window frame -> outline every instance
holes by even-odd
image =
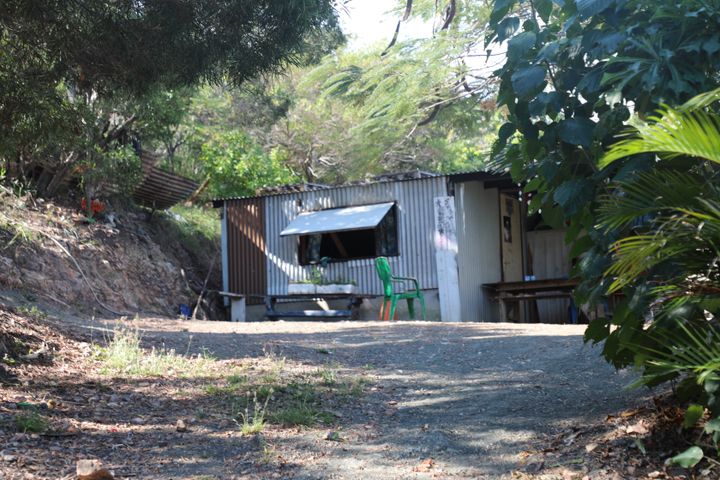
[[[308,248],[308,237],[315,235],[320,235],[322,243],[322,237],[335,233],[342,233],[356,231],[372,231],[376,241],[375,250],[375,255],[369,256],[361,256],[349,258],[331,258],[329,263],[346,263],[354,261],[373,259],[382,256],[393,258],[401,256],[400,245],[400,216],[398,210],[398,205],[396,201],[393,201],[393,205],[378,225],[373,228],[365,229],[338,231],[340,232],[326,232],[321,234],[297,235],[297,255],[298,263],[302,266],[309,266],[316,265],[320,263],[319,259],[314,261],[307,258]],[[388,215],[394,215],[395,235],[395,248],[392,254],[379,255],[377,245],[377,237],[380,226]],[[344,207],[333,207],[330,209],[343,208],[348,208],[361,205],[352,205]],[[377,202],[380,203],[388,203],[386,202]]]

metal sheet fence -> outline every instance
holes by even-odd
[[[389,202],[396,202],[398,215],[398,236],[400,256],[390,258],[391,267],[396,275],[417,277],[423,289],[438,288],[433,234],[434,228],[433,198],[447,195],[446,177],[434,177],[400,182],[381,182],[372,184],[347,186],[321,190],[265,197],[267,284],[268,293],[274,295],[285,295],[290,280],[306,280],[311,270],[309,266],[300,266],[298,259],[298,240],[296,236],[280,237],[280,233],[299,213],[323,209]],[[362,259],[330,264],[326,270],[326,278],[351,280],[357,283],[359,293],[370,295],[381,295],[381,285],[376,273],[373,259]]]
[[[228,279],[230,292],[251,295],[256,295],[248,298],[246,303],[251,304],[263,303],[257,296],[261,296],[266,294],[267,274],[265,256],[266,252],[265,231],[265,198],[253,198],[252,199],[232,200],[227,202],[227,220]]]

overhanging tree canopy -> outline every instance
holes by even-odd
[[[46,59],[49,69],[42,73],[100,91],[125,88],[138,92],[160,84],[171,87],[192,84],[202,80],[211,82],[225,79],[237,84],[261,73],[276,69],[284,62],[296,60],[304,51],[304,40],[314,31],[338,28],[332,0],[262,0],[250,2],[239,0],[222,1],[158,0],[149,2],[132,0],[72,0],[65,2],[49,0],[7,0],[0,7],[0,29],[4,43],[25,45]]]

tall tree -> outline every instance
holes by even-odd
[[[100,158],[123,146],[122,138],[135,126],[145,122],[139,129],[160,131],[162,122],[171,126],[177,123],[175,116],[181,106],[166,108],[173,99],[164,99],[165,107],[157,108],[158,94],[204,82],[227,82],[237,85],[262,73],[278,71],[283,65],[303,61],[311,41],[329,31],[338,32],[336,16],[332,0],[289,1],[265,0],[249,4],[243,1],[217,2],[172,1],[138,2],[131,0],[58,2],[49,0],[10,0],[0,5],[0,81],[0,124],[12,126],[0,133],[0,157],[24,170],[30,170],[32,162],[55,163],[62,174],[87,160],[91,166],[102,165]],[[154,111],[156,118],[138,116]],[[168,131],[163,134],[166,141],[173,141]]]

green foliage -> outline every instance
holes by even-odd
[[[220,135],[202,146],[200,158],[207,176],[210,180],[210,192],[215,197],[225,197],[254,195],[258,189],[267,186],[291,183],[296,179],[290,170],[285,167],[276,155],[272,154],[268,155],[246,133],[235,131]]]
[[[704,455],[703,451],[700,447],[696,446],[692,446],[683,452],[675,456],[670,459],[670,463],[679,465],[685,468],[690,468],[695,466],[703,459]]]
[[[612,317],[593,320],[586,331],[586,341],[603,342],[603,354],[616,368],[634,364],[643,370],[643,384],[654,385],[677,377],[688,399],[718,414],[711,392],[718,366],[709,355],[716,355],[720,284],[717,259],[720,240],[720,200],[716,151],[720,141],[716,108],[718,77],[720,69],[720,4],[690,0],[680,8],[675,1],[620,0],[548,2],[495,1],[488,41],[509,40],[507,62],[496,72],[500,79],[499,103],[508,109],[508,119],[493,150],[494,160],[532,193],[531,209],[540,212],[547,224],[567,228],[566,238],[577,257],[574,273],[583,281],[574,294],[578,304],[597,304],[609,293],[622,293],[625,299],[614,309]],[[693,94],[709,92],[691,100]]]
[[[275,72],[285,65],[307,62],[343,40],[332,1],[327,0],[239,2],[212,4],[194,2],[138,4],[132,0],[65,2],[11,0],[0,5],[0,135],[0,161],[13,167],[13,175],[28,175],[38,186],[39,194],[52,195],[78,171],[86,172],[83,179],[88,199],[101,193],[101,183],[123,190],[136,179],[136,169],[127,170],[126,148],[132,144],[151,150],[160,147],[167,152],[170,169],[174,169],[174,153],[186,140],[181,121],[189,109],[193,87],[202,83],[238,85],[261,74]]]
[[[447,172],[482,167],[499,117],[485,96],[474,92],[458,93],[458,84],[447,79],[463,76],[464,69],[448,59],[462,49],[445,37],[425,41],[400,42],[383,56],[378,47],[362,52],[346,49],[328,57],[314,69],[303,74],[298,84],[297,93],[300,100],[289,111],[288,118],[293,129],[303,133],[294,137],[292,142],[282,142],[292,146],[291,155],[304,160],[309,157],[318,177],[326,176],[325,171],[340,172],[339,180],[361,177],[369,172],[403,171],[413,169]]]
[[[142,171],[140,158],[135,151],[132,146],[122,146],[109,150],[104,150],[96,145],[90,154],[85,159],[80,166],[85,172],[83,176],[83,183],[94,190],[99,190],[101,185],[110,184],[123,194],[129,195],[137,185],[142,177]]]
[[[48,315],[46,312],[39,308],[35,305],[29,306],[23,306],[25,305],[17,307],[17,312],[34,320],[43,320],[47,319]]]
[[[145,92],[157,85],[173,87],[226,79],[238,84],[263,72],[272,71],[284,62],[298,60],[298,55],[306,50],[305,37],[306,33],[337,29],[337,18],[332,2],[324,0],[284,1],[265,0],[251,3],[236,1],[217,3],[191,2],[158,2],[139,4],[130,0],[122,0],[109,4],[103,1],[66,2],[9,0],[3,3],[0,13],[0,27],[11,45],[22,45],[35,52],[34,56],[59,60],[47,74],[99,92],[127,89],[137,92]]]
[[[17,428],[20,432],[27,433],[41,433],[47,430],[49,426],[49,422],[46,418],[35,411],[31,411],[29,412],[23,413],[16,415],[14,419]]]
[[[194,252],[198,252],[199,249],[207,246],[199,240],[203,238],[212,242],[217,242],[220,237],[221,229],[217,210],[195,206],[174,205],[170,210],[174,225],[178,231],[184,244],[189,247]]]
[[[579,303],[599,302],[617,278],[605,274],[613,261],[611,245],[633,227],[629,224],[596,228],[602,212],[601,199],[620,200],[620,196],[610,194],[619,182],[632,182],[654,166],[653,154],[625,156],[603,168],[598,165],[606,147],[627,129],[631,109],[649,124],[657,123],[647,117],[663,103],[683,104],[695,92],[710,90],[715,86],[720,63],[720,50],[713,47],[717,40],[719,6],[694,1],[686,2],[680,11],[672,1],[533,2],[529,4],[512,0],[497,0],[494,5],[488,42],[509,39],[516,47],[508,50],[507,62],[496,72],[501,81],[497,101],[508,109],[508,119],[493,150],[494,161],[501,167],[509,170],[515,180],[527,182],[527,190],[532,191],[531,209],[540,212],[548,225],[568,226],[567,240],[573,243],[582,240],[576,270],[583,280],[575,295]],[[619,342],[642,334],[643,322],[649,303],[645,288],[626,292],[629,301],[612,320],[618,328],[611,332],[595,323],[589,339],[601,340],[607,335],[605,354],[617,367],[633,363],[633,356]],[[685,156],[668,162],[662,169],[680,165]]]
[[[611,245],[612,261],[605,273],[609,293],[623,291],[631,298],[615,314],[611,322],[620,326],[610,334],[609,321],[599,321],[607,331],[593,336],[594,340],[606,338],[605,355],[615,362],[631,359],[644,371],[638,384],[653,385],[679,378],[685,398],[699,403],[688,406],[683,427],[694,428],[708,407],[714,422],[720,414],[720,325],[716,322],[720,311],[720,248],[720,192],[718,188],[720,173],[713,150],[706,147],[720,141],[719,115],[696,100],[680,109],[663,108],[647,122],[640,122],[632,134],[609,149],[600,164],[609,165],[627,155],[657,153],[658,160],[653,169],[614,184],[614,190],[602,198],[599,210],[600,226],[614,237],[621,236]],[[703,458],[702,450],[695,447],[670,460],[683,466],[693,466]],[[652,322],[643,322],[642,310],[653,314]],[[713,440],[717,445],[718,437],[712,429]]]

